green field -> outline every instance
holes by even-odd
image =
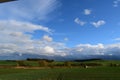
[[[0,69],[0,80],[120,80],[120,61],[105,61],[99,60],[101,61],[93,61],[77,62],[72,62],[72,64],[81,64],[79,63],[85,64],[96,63],[103,64],[99,66],[90,66],[87,68],[86,68],[79,66],[75,66],[69,67],[65,66],[56,66],[56,64],[59,65],[58,64],[60,65],[65,63],[63,62],[56,62],[50,63],[55,66],[51,68],[52,67],[40,67],[37,61],[24,61],[25,64],[29,64],[29,68],[28,66],[24,66],[25,68],[26,69],[19,68],[19,69],[14,67],[15,66],[17,66],[17,62],[15,61],[0,61],[0,66],[3,66]],[[110,66],[111,62],[112,64],[116,64],[119,66]],[[9,66],[13,66],[13,67],[9,67]],[[8,67],[5,67],[6,66]],[[35,68],[36,67],[38,68]]]
[[[118,67],[98,67],[96,68],[86,68],[88,69],[82,68],[62,68],[46,69],[0,69],[0,80],[120,80],[120,68]]]

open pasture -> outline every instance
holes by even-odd
[[[118,67],[98,67],[96,68],[86,68],[88,69],[84,68],[62,68],[46,69],[0,69],[0,80],[120,80],[120,68]]]

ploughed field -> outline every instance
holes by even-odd
[[[16,68],[12,67],[8,68],[10,67],[4,68],[5,65],[6,66],[16,66],[17,64],[16,62],[12,61],[0,61],[0,65],[3,66],[1,69],[0,67],[0,80],[120,80],[120,67],[119,65],[120,61],[94,61],[82,62],[82,63],[86,64],[90,63],[94,64],[92,63],[98,63],[103,65],[99,66],[88,66],[87,68],[79,66],[79,65],[76,67],[75,65],[75,67],[70,65],[62,67],[52,67],[52,68],[47,66],[43,67],[35,68],[31,68],[33,67],[29,68],[29,67],[24,69],[25,68]],[[38,67],[39,66],[36,61],[25,61],[25,63],[30,65],[30,64],[35,67],[36,66]],[[62,64],[65,62],[54,62],[53,64],[55,65],[56,64]],[[78,63],[74,63],[74,64],[78,64]],[[112,67],[111,65],[112,63]],[[81,63],[80,61],[79,64],[80,62]]]

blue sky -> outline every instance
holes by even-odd
[[[13,56],[16,56],[15,60],[16,59],[20,59],[30,57],[30,55],[36,55],[41,58],[41,56],[57,57],[72,58],[77,58],[81,59],[86,58],[91,58],[92,55],[99,57],[103,56],[114,57],[116,58],[116,56],[120,55],[120,23],[120,0],[67,0],[19,0],[17,1],[5,3],[0,4],[0,40],[1,38],[0,45],[0,56],[8,56],[7,58],[10,59],[14,59]],[[2,59],[6,59],[6,58],[2,58],[0,57]]]
[[[88,43],[93,44],[101,43],[108,44],[117,42],[112,39],[119,37],[120,37],[119,34],[119,29],[118,29],[120,25],[119,24],[119,20],[118,18],[120,13],[119,8],[119,4],[118,7],[114,7],[114,0],[99,1],[97,0],[84,0],[86,1],[76,0],[74,1],[70,0],[69,2],[67,1],[61,0],[61,6],[59,7],[57,12],[55,12],[55,18],[51,21],[50,21],[46,24],[45,22],[45,25],[50,26],[48,25],[52,26],[51,29],[52,27],[55,31],[56,32],[52,35],[54,36],[56,41],[59,41],[65,37],[69,38],[69,41],[67,43],[68,46],[73,47],[77,44],[81,44],[80,43],[84,44]],[[99,26],[97,28],[91,23],[93,22],[97,23],[98,21],[102,21],[100,20],[104,21],[104,24]],[[82,23],[82,21],[86,23],[83,25],[77,24],[74,20],[78,18]],[[89,14],[85,14],[85,10],[88,10],[88,13],[90,10],[90,13]],[[59,32],[59,36],[57,35]],[[60,35],[61,34],[63,35]]]

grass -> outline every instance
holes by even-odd
[[[88,69],[82,68],[62,68],[46,69],[36,69],[38,70],[34,69],[0,69],[0,80],[120,80],[120,68],[118,67],[98,67],[94,68],[86,68]]]
[[[0,60],[0,65],[4,65],[11,66],[16,65],[16,62],[14,61],[8,61]]]
[[[91,61],[79,62],[75,62],[72,64],[87,63],[99,63],[103,65],[104,66],[99,66],[88,68],[79,67],[69,68],[65,67],[59,68],[61,67],[51,68],[45,68],[45,67],[41,69],[23,69],[7,68],[0,68],[0,80],[120,80],[120,68],[119,66],[115,67],[111,67],[107,65],[111,63],[116,64],[120,64],[120,61],[106,61],[100,60],[102,61],[97,60],[99,61]],[[4,65],[9,66],[13,65],[16,66],[17,64],[17,62],[13,61],[0,61],[0,65]],[[28,64],[32,66],[39,66],[38,63],[39,62],[33,61],[24,61],[25,64]],[[64,62],[54,62],[51,64],[64,64]]]

